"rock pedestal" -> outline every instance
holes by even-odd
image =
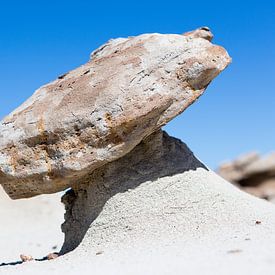
[[[166,187],[162,189],[158,184],[158,180],[162,178],[183,173],[187,171],[194,171],[199,168],[208,170],[200,161],[195,158],[193,154],[184,143],[177,139],[170,137],[164,132],[158,131],[147,138],[143,141],[132,151],[122,158],[111,163],[107,164],[86,176],[81,184],[77,184],[63,196],[62,200],[65,205],[66,210],[65,219],[62,229],[65,234],[65,241],[62,249],[62,253],[69,252],[79,245],[86,234],[90,234],[92,239],[93,230],[101,230],[110,235],[116,234],[115,231],[121,236],[134,234],[139,234],[142,226],[145,233],[148,230],[152,230],[152,226],[157,227],[159,226],[161,212],[166,208],[169,209],[172,196],[176,199],[178,195],[175,190]],[[181,209],[182,202],[173,201],[176,212]],[[106,214],[101,217],[101,213],[106,207],[110,213]],[[166,202],[165,193],[173,191],[168,197]],[[165,225],[169,227],[173,225]]]

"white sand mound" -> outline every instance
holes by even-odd
[[[203,167],[198,168],[173,175],[143,182],[137,186],[111,196],[106,202],[94,221],[90,224],[84,237],[79,246],[71,252],[52,261],[30,262],[14,266],[4,266],[0,268],[0,274],[92,274],[96,275],[103,274],[159,274],[275,274],[275,205],[242,192],[212,172]],[[16,236],[16,220],[7,221],[6,210],[1,218],[7,228],[11,228]],[[10,236],[5,246],[14,247],[19,245]],[[84,210],[77,203],[69,210],[76,213]],[[33,223],[37,220],[37,216],[33,215],[33,221],[28,219],[28,225],[31,231]],[[86,192],[86,202],[92,202],[89,197],[92,193]],[[44,232],[49,229],[49,225],[45,222]],[[100,195],[99,190],[95,185],[94,190]],[[76,238],[81,232],[74,232]]]

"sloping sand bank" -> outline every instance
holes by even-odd
[[[200,167],[171,176],[167,176],[143,182],[134,188],[119,192],[109,198],[96,218],[91,224],[80,244],[75,250],[52,261],[34,261],[12,266],[0,266],[0,274],[128,274],[250,274],[275,274],[275,205],[242,192],[206,168]],[[18,242],[18,221],[10,218],[13,211],[21,210],[21,206],[13,202],[9,203],[14,205],[8,208],[1,205],[1,242],[6,230],[11,230],[4,244],[1,243],[1,261],[4,256],[2,246],[8,251],[19,252],[19,245],[28,248],[26,244]],[[43,213],[39,217],[33,213],[24,224],[32,233],[34,223],[41,218],[39,227],[40,237],[44,239],[43,251],[48,250],[60,237],[57,226],[55,230],[51,228],[58,219],[47,213]],[[30,234],[27,238],[38,240],[37,236]],[[36,213],[37,208],[31,207],[30,212]],[[38,197],[36,202],[41,209],[41,202]]]

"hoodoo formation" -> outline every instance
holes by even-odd
[[[62,75],[56,80],[40,88],[22,105],[0,123],[0,183],[11,198],[16,199],[57,192],[69,188],[63,196],[62,201],[65,206],[65,221],[61,227],[66,236],[59,255],[51,253],[46,262],[33,261],[19,265],[5,263],[0,272],[4,270],[5,274],[94,274],[99,275],[114,274],[201,274],[202,270],[204,274],[274,274],[275,262],[271,257],[275,252],[275,209],[273,205],[243,192],[214,173],[198,160],[183,142],[167,134],[160,128],[181,113],[202,95],[208,85],[232,61],[224,48],[210,43],[213,36],[207,26],[182,35],[172,34],[145,34],[135,37],[114,39],[110,41],[92,53],[90,61],[77,69]],[[44,212],[40,215],[37,207],[47,211],[47,205],[39,203],[39,196],[34,205],[36,212],[36,222],[40,217],[44,222],[35,227],[41,234],[41,227],[50,218]],[[9,215],[11,201],[1,216]],[[30,220],[34,217],[27,211],[26,215]],[[18,235],[14,242],[18,247]],[[0,251],[0,259],[5,252]],[[37,238],[34,230],[32,236]]]

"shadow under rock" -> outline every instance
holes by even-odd
[[[7,266],[13,266],[18,265],[24,263],[23,261],[16,261],[16,262],[2,263],[1,262],[0,267]]]
[[[9,266],[13,266],[20,265],[26,262],[22,261],[16,261],[14,262],[2,263],[1,262],[0,267]],[[32,261],[39,261],[39,262],[43,261],[47,261],[49,260],[47,256],[46,256],[42,258],[35,259]]]
[[[126,192],[130,189],[134,189],[141,184],[147,181],[154,181],[162,177],[170,176],[201,168],[208,170],[206,166],[199,161],[185,144],[178,139],[171,137],[166,133],[161,130],[150,135],[125,156],[117,160],[107,164],[89,174],[79,183],[75,187],[71,189],[63,196],[62,201],[65,205],[66,210],[65,217],[65,221],[62,226],[62,230],[65,234],[65,240],[62,248],[60,252],[61,255],[70,252],[79,246],[89,228],[101,212],[106,202],[118,193]]]

